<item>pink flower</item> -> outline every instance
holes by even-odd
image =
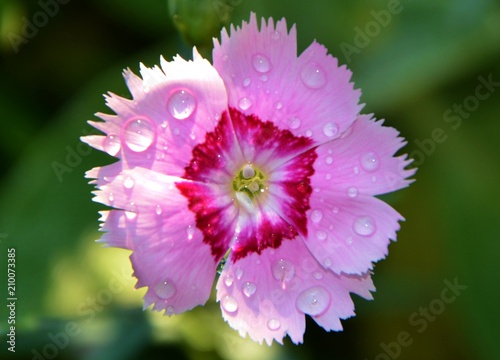
[[[94,200],[114,208],[102,212],[102,241],[111,246],[133,250],[131,261],[138,281],[136,287],[148,287],[144,306],[173,315],[205,303],[209,297],[219,262],[226,262],[215,286],[224,319],[243,336],[248,333],[254,341],[279,342],[288,334],[294,343],[302,343],[306,314],[327,330],[342,330],[341,320],[355,315],[350,292],[369,299],[374,288],[370,276],[374,263],[386,256],[390,240],[395,240],[401,216],[389,206],[374,196],[406,187],[415,170],[404,170],[411,161],[393,155],[405,144],[395,129],[384,126],[369,115],[360,115],[359,94],[350,81],[351,73],[315,41],[297,58],[295,26],[288,32],[285,20],[262,22],[259,32],[256,17],[252,15],[249,23],[228,33],[223,29],[221,42],[215,41],[213,66],[193,50],[193,62],[177,57],[170,63],[161,58],[161,67],[141,67],[142,79],[125,69],[124,77],[134,99],[128,100],[113,94],[106,97],[107,104],[117,115],[97,114],[105,122],[89,122],[107,136],[88,136],[82,139],[92,146],[118,158],[117,162],[90,170],[87,175],[97,187]]]

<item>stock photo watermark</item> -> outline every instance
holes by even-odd
[[[456,130],[462,125],[463,120],[467,119],[480,107],[480,103],[490,98],[497,88],[500,87],[500,82],[494,80],[492,73],[485,77],[481,75],[477,77],[478,84],[470,95],[465,97],[461,102],[455,102],[452,106],[445,110],[442,116],[442,120],[446,123],[451,125],[451,130]],[[409,157],[413,159],[412,167],[417,167],[423,164],[426,158],[430,156],[435,152],[437,145],[442,144],[448,139],[447,131],[440,127],[436,127],[431,132],[429,137],[422,139],[416,139],[413,141],[417,148],[410,153]]]
[[[31,350],[33,356],[32,360],[38,360],[55,359],[61,351],[68,347],[72,338],[74,338],[81,334],[83,330],[82,325],[88,324],[95,319],[96,315],[104,310],[113,300],[118,293],[122,292],[125,288],[130,286],[131,276],[124,268],[121,273],[114,271],[113,276],[109,281],[107,287],[101,290],[93,296],[89,296],[80,302],[76,308],[76,314],[82,319],[78,321],[71,320],[66,322],[64,328],[60,331],[55,333],[51,332],[47,333],[48,342],[40,348]]]
[[[416,311],[410,314],[408,318],[408,324],[412,327],[408,330],[404,330],[398,333],[394,340],[387,343],[383,342],[379,344],[382,351],[375,356],[372,360],[393,360],[399,358],[406,348],[413,344],[416,335],[422,333],[428,328],[429,324],[435,321],[446,309],[449,305],[456,301],[456,300],[468,286],[459,283],[459,279],[455,277],[452,282],[447,279],[443,280],[444,286],[438,297],[431,300],[426,307],[422,306]],[[363,360],[371,360],[367,358]]]
[[[22,26],[21,33],[10,32],[7,36],[15,53],[19,53],[20,46],[26,44],[38,34],[39,30],[47,25],[50,19],[56,16],[60,10],[60,5],[68,4],[70,0],[39,0],[38,3],[40,10],[34,13],[29,20],[26,16],[21,17]]]
[[[347,62],[350,63],[353,55],[357,55],[358,54],[371,43],[372,39],[378,36],[382,30],[388,27],[392,21],[394,15],[400,14],[404,8],[400,0],[389,0],[386,9],[382,9],[378,11],[374,10],[370,11],[371,19],[363,27],[355,26],[354,29],[355,34],[352,43],[342,42],[340,44],[340,48]]]
[[[6,321],[7,325],[6,327],[7,331],[6,336],[7,350],[11,352],[15,353],[16,349],[16,312],[17,304],[16,281],[16,249],[13,247],[8,247],[6,256],[7,260],[6,275],[7,279],[6,284],[6,305],[8,312]],[[0,239],[7,238],[8,234],[0,233]]]
[[[64,174],[73,172],[74,169],[80,165],[84,157],[88,156],[92,151],[91,147],[85,143],[79,141],[74,147],[68,145],[65,147],[66,153],[65,159],[64,163],[53,161],[51,166],[59,182],[63,182],[63,176]],[[90,135],[86,130],[82,130],[82,135]]]

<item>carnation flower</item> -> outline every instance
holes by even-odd
[[[297,57],[295,26],[289,32],[285,21],[262,20],[260,31],[253,13],[249,22],[222,34],[220,43],[214,40],[213,66],[193,49],[193,61],[186,61],[177,56],[170,63],[161,58],[161,67],[148,68],[141,64],[141,78],[126,69],[124,76],[133,98],[129,100],[113,94],[106,96],[107,104],[117,115],[97,114],[104,122],[89,122],[106,135],[86,136],[82,141],[119,159],[116,163],[90,170],[87,175],[97,187],[94,200],[113,208],[102,212],[102,241],[110,246],[129,249],[138,288],[147,287],[143,305],[170,315],[181,313],[208,301],[219,264],[222,268],[216,287],[223,317],[234,329],[258,342],[281,342],[287,334],[295,344],[302,342],[307,314],[327,331],[343,329],[340,320],[355,315],[351,292],[370,300],[374,289],[370,276],[374,263],[386,256],[390,241],[395,239],[401,217],[395,210],[374,196],[407,187],[415,170],[404,170],[410,161],[394,154],[405,144],[398,132],[367,115],[360,115],[359,93],[350,81],[351,72],[337,62],[322,45],[314,42]]]

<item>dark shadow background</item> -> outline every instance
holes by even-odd
[[[55,1],[2,0],[0,7],[0,124],[0,357],[4,359],[83,359],[87,360],[140,359],[326,359],[380,360],[397,359],[455,360],[500,358],[499,327],[500,192],[498,188],[500,176],[498,141],[500,130],[500,3],[492,0],[416,1],[338,1],[192,0],[176,9],[175,25],[167,0],[134,1],[130,0]],[[211,34],[217,34],[222,22],[247,20],[251,10],[264,17],[286,18],[289,26],[297,23],[300,52],[315,39],[352,70],[356,86],[363,90],[364,113],[373,113],[401,131],[409,143],[405,149],[420,167],[412,187],[384,198],[407,218],[388,258],[377,265],[373,279],[378,289],[372,302],[356,299],[358,317],[344,321],[344,333],[327,333],[308,318],[304,345],[294,346],[287,338],[285,345],[261,346],[241,337],[224,323],[215,301],[173,319],[142,310],[142,291],[134,291],[127,251],[102,248],[93,241],[98,238],[98,204],[91,202],[91,188],[83,177],[87,169],[111,162],[110,158],[79,143],[79,136],[95,132],[86,123],[98,111],[107,112],[101,94],[110,91],[129,97],[120,72],[128,66],[137,72],[139,61],[151,67],[162,53],[169,60],[176,52],[188,57],[193,42],[199,43],[205,55],[210,53]],[[7,265],[8,251],[14,247],[16,255],[16,353],[8,351]],[[445,288],[454,283],[460,284],[453,299],[441,297]],[[484,81],[491,83],[489,91],[475,92]],[[27,20],[40,26],[23,31]],[[59,5],[44,9],[47,3]]]

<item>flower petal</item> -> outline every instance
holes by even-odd
[[[227,96],[225,87],[217,72],[208,61],[203,59],[194,49],[194,61],[186,61],[179,57],[170,62],[161,59],[161,70],[158,66],[148,68],[141,64],[142,80],[128,69],[124,71],[124,76],[133,98],[129,100],[113,94],[106,96],[107,104],[118,115],[97,114],[104,122],[88,122],[103,132],[108,136],[99,139],[94,137],[85,137],[81,139],[94,147],[122,159],[125,169],[137,166],[147,167],[166,174],[179,176],[184,173],[184,169],[190,161],[192,149],[205,138],[206,133],[213,130],[223,111],[227,110]]]
[[[327,330],[342,330],[341,320],[354,315],[354,305],[348,293],[352,292],[369,299],[374,288],[369,275],[357,276],[337,275],[321,267],[308,251],[301,240],[286,241],[277,249],[266,249],[259,255],[253,253],[235,263],[227,262],[217,284],[217,299],[220,303],[224,319],[243,336],[247,334],[255,341],[271,344],[273,340],[282,343],[283,338],[288,334],[294,343],[302,343],[305,329],[305,314],[310,315],[319,324]]]
[[[318,159],[315,163],[315,173],[311,180],[313,188],[344,193],[378,195],[394,191],[408,186],[413,181],[406,179],[415,173],[416,169],[406,170],[405,168],[411,161],[406,159],[406,155],[394,157],[395,153],[405,144],[404,139],[398,136],[399,132],[390,127],[382,126],[382,121],[372,120],[370,115],[361,115],[347,132],[340,138],[317,148]]]
[[[113,164],[106,167],[93,170],[87,175],[94,176],[98,175],[96,196],[95,200],[119,209],[103,212],[101,221],[105,221],[100,229],[105,232],[100,241],[112,246],[122,247],[133,251],[131,258],[135,276],[138,280],[136,287],[148,287],[145,299],[145,307],[154,303],[154,310],[165,310],[168,315],[185,311],[206,302],[210,294],[218,262],[211,255],[211,247],[204,243],[202,233],[196,228],[194,214],[189,211],[186,198],[174,187],[179,178],[168,176],[144,168],[122,169],[117,165]]]
[[[353,89],[353,85],[350,81],[351,73],[343,66],[339,68],[337,59],[327,54],[326,48],[315,42],[297,58],[295,26],[288,32],[285,20],[279,21],[275,27],[271,18],[267,24],[263,18],[259,32],[255,14],[252,13],[249,24],[244,22],[241,28],[231,28],[230,38],[225,29],[221,33],[221,44],[215,39],[213,52],[214,66],[221,75],[228,90],[229,106],[238,108],[246,114],[252,114],[264,120],[270,120],[282,128],[290,129],[294,134],[311,137],[316,143],[323,143],[339,137],[353,122],[362,107],[358,104],[361,91]]]

